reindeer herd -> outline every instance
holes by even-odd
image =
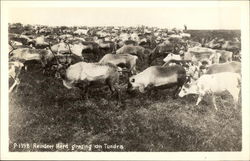
[[[79,88],[83,90],[83,96],[88,98],[88,91],[97,84],[107,85],[112,93],[116,93],[118,104],[121,104],[121,87],[120,80],[124,81],[127,85],[126,90],[128,94],[137,89],[142,93],[159,88],[175,88],[173,95],[174,99],[190,94],[199,94],[197,106],[207,93],[212,93],[213,103],[217,110],[214,94],[227,91],[233,96],[235,104],[237,106],[241,85],[241,65],[240,58],[241,44],[239,39],[233,37],[229,40],[215,38],[209,41],[202,40],[201,42],[192,41],[192,35],[186,30],[151,28],[143,26],[139,27],[84,27],[80,28],[76,27],[54,27],[35,25],[19,26],[15,24],[9,24],[9,79],[10,85],[9,92],[13,92],[20,82],[19,75],[23,72],[28,72],[36,62],[41,64],[41,71],[44,76],[52,75],[57,79],[61,79],[64,86],[69,89],[74,88]]]

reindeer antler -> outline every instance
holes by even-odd
[[[70,54],[73,54],[70,47],[69,43],[65,43],[67,44],[69,48]]]
[[[49,49],[52,53],[56,60],[58,66],[60,64],[58,59],[55,53],[54,52],[53,50],[52,52],[51,46],[51,42],[49,42]]]

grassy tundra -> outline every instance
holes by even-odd
[[[130,95],[126,93],[125,89],[126,85],[121,86],[123,107],[117,107],[115,96],[111,95],[109,90],[105,87],[89,90],[89,100],[81,99],[81,91],[77,89],[69,90],[62,86],[62,81],[58,80],[53,77],[43,75],[38,65],[26,72],[22,72],[20,80],[21,82],[16,92],[10,93],[9,110],[9,151],[47,151],[49,150],[44,148],[24,148],[14,147],[14,144],[27,143],[32,146],[33,143],[42,144],[55,145],[59,143],[69,145],[64,148],[53,148],[49,151],[168,151],[241,151],[242,139],[242,125],[241,104],[235,109],[233,108],[234,104],[231,96],[226,92],[216,97],[217,101],[218,111],[215,110],[209,96],[202,101],[198,107],[194,105],[198,96],[190,95],[183,98],[172,99],[171,94],[173,89],[158,90],[143,94],[136,92]],[[198,36],[207,36],[217,32],[217,35],[232,36],[239,35],[239,31],[196,31],[191,34],[193,39],[198,39]],[[92,148],[80,146],[77,149],[75,145],[90,145]]]

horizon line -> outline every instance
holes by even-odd
[[[19,22],[10,22],[7,24],[14,24],[19,23],[23,25],[30,25],[32,26],[37,25],[51,27],[59,27],[63,26],[70,27],[92,27],[90,28],[95,27],[142,27],[142,26],[151,28],[168,29],[172,29],[177,28],[175,29],[180,29],[182,28],[173,27],[169,27],[155,26],[151,26],[142,24],[134,25],[128,26],[130,25],[56,25],[40,24],[25,23]],[[189,28],[186,30],[242,30],[238,28],[237,29],[229,28],[228,28]]]

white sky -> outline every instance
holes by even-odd
[[[13,8],[9,9],[9,23],[20,22],[24,24],[39,24],[57,26],[65,25],[66,26],[77,26],[81,25],[92,26],[134,26],[139,25],[154,26],[166,28],[171,28],[175,27],[182,28],[185,23],[189,29],[240,29],[240,17],[241,15],[239,7],[211,7],[207,8],[204,6],[203,8],[199,7],[193,8],[166,8],[113,8],[79,8]]]

